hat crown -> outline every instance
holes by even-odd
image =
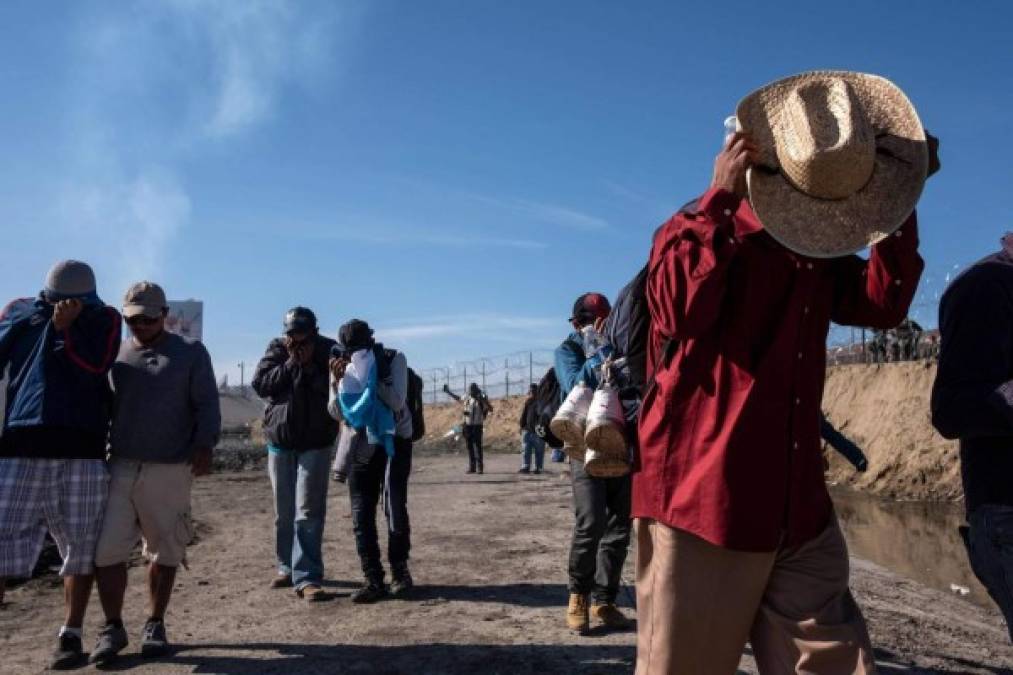
[[[783,175],[798,189],[813,197],[832,200],[845,198],[856,193],[869,182],[874,169],[876,156],[875,135],[861,103],[849,83],[840,78],[800,83],[787,95],[780,114],[779,133],[775,134],[776,151]]]
[[[45,282],[45,290],[49,293],[64,297],[74,297],[83,296],[96,292],[96,283],[94,273],[91,267],[86,263],[75,260],[64,260],[55,264],[48,272]]]

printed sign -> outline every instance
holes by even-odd
[[[187,300],[185,301],[169,301],[169,310],[165,325],[166,330],[184,337],[192,338],[201,341],[202,337],[203,309],[203,301]]]

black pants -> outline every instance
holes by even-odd
[[[466,441],[469,458],[469,470],[483,470],[483,425],[464,425],[463,430],[463,434]]]
[[[388,458],[383,446],[370,446],[370,451],[351,458],[348,481],[356,546],[363,572],[368,581],[382,583],[384,575],[376,525],[376,512],[378,502],[382,495]],[[393,571],[407,563],[410,549],[410,527],[407,506],[408,484],[412,460],[412,443],[409,439],[395,438],[395,455],[391,465],[390,488],[390,512],[386,513],[388,525],[388,559]]]
[[[594,478],[586,474],[582,461],[570,460],[576,518],[569,560],[569,589],[571,593],[590,594],[595,604],[615,603],[621,581],[621,576],[630,541],[631,480],[629,475],[617,478]]]
[[[961,535],[967,548],[972,570],[1004,615],[1011,642],[1013,642],[1013,507],[999,504],[984,504],[968,515],[969,529],[962,529]]]

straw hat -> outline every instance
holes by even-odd
[[[751,135],[759,150],[758,162],[747,173],[750,203],[756,215],[770,235],[793,251],[812,257],[828,258],[851,254],[884,239],[901,226],[913,210],[922,191],[928,168],[928,152],[924,130],[913,105],[897,86],[880,76],[842,71],[812,71],[777,81],[749,94],[736,107],[739,127]]]

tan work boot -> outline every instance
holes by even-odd
[[[566,617],[567,627],[581,635],[587,634],[590,627],[587,595],[571,593],[569,597],[569,602]]]
[[[308,602],[319,602],[329,599],[328,594],[321,587],[314,584],[308,584],[301,589],[297,591],[298,596]]]
[[[610,603],[606,604],[592,604],[590,611],[591,615],[606,628],[616,630],[621,630],[628,629],[631,625],[630,620],[617,608],[615,604]]]

